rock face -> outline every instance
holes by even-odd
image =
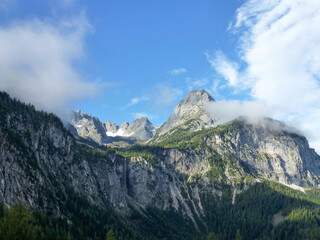
[[[157,132],[157,136],[161,136],[169,132],[175,128],[179,126],[190,129],[188,131],[194,131],[199,130],[204,127],[204,128],[211,127],[215,126],[215,119],[206,114],[205,108],[208,103],[215,101],[207,92],[202,89],[198,90],[191,91],[183,100],[181,100],[175,108],[173,112],[167,120],[159,129]]]
[[[116,133],[117,131],[117,127],[115,123],[113,123],[109,120],[107,120],[104,125],[107,131],[107,132]]]
[[[110,142],[110,138],[106,135],[106,131],[104,126],[97,117],[93,117],[89,114],[84,114],[81,110],[77,110],[79,111],[71,112],[71,124],[76,128],[78,135],[87,139],[91,140],[100,144],[104,144]]]
[[[20,203],[28,205],[35,209],[52,212],[57,215],[61,215],[61,201],[65,201],[72,192],[76,192],[84,196],[95,205],[104,206],[108,202],[115,205],[119,212],[126,208],[126,199],[125,184],[127,160],[122,157],[112,154],[95,162],[89,154],[84,154],[81,145],[77,144],[72,134],[65,129],[61,121],[51,114],[37,112],[32,108],[13,101],[5,94],[0,93],[0,104],[1,108],[0,121],[0,201],[10,206]],[[4,102],[10,102],[7,106]]]
[[[86,139],[92,140],[99,144],[106,144],[119,141],[122,141],[130,143],[141,142],[145,141],[153,137],[156,127],[145,117],[137,119],[130,124],[127,122],[125,122],[119,126],[112,122],[108,120],[103,124],[97,117],[93,117],[89,114],[85,114],[80,110],[71,113],[71,123],[77,130],[77,134],[82,137]]]
[[[132,137],[138,140],[139,141],[145,141],[153,137],[155,130],[155,128],[150,121],[145,117],[144,117],[134,120],[131,125],[129,125],[126,131]]]
[[[271,180],[289,185],[295,185],[303,187],[312,186],[319,186],[320,158],[309,146],[305,137],[277,128],[274,120],[266,119],[255,126],[240,120],[221,126],[209,128],[215,121],[201,112],[205,103],[214,100],[205,92],[201,90],[196,92],[192,92],[179,104],[162,129],[164,132],[177,126],[191,116],[200,118],[190,118],[194,127],[204,126],[208,128],[190,132],[188,127],[175,134],[168,136],[147,146],[139,146],[114,153],[92,148],[82,143],[77,143],[73,135],[64,128],[60,120],[52,115],[38,112],[30,107],[13,101],[6,94],[0,93],[0,200],[9,206],[19,203],[27,204],[34,208],[60,215],[64,199],[73,191],[85,196],[92,204],[102,207],[111,206],[120,213],[127,214],[133,209],[143,212],[150,206],[160,210],[173,210],[191,221],[193,228],[200,231],[206,228],[206,216],[208,211],[203,205],[211,198],[221,198],[226,188],[230,188],[235,194],[240,186],[250,187],[254,183],[263,179]],[[98,135],[106,137],[103,131],[114,129],[114,125],[109,122],[104,125],[97,119],[78,111],[73,118],[79,134],[85,133],[92,139],[98,139]],[[126,124],[120,128],[134,133],[142,131],[146,134],[141,138],[146,138],[152,135],[152,125],[147,118],[135,120],[131,125]]]
[[[246,173],[250,173],[256,176],[275,181],[289,185],[294,185],[306,187],[319,185],[320,167],[320,158],[313,149],[310,149],[306,138],[296,133],[285,131],[278,128],[280,122],[270,119],[263,119],[257,124],[253,125],[249,124],[244,120],[239,120],[224,126],[218,128],[224,128],[229,125],[229,130],[223,134],[214,134],[206,137],[203,141],[214,149],[217,153],[222,154],[232,153]]]

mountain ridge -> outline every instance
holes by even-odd
[[[103,123],[96,117],[92,117],[91,114],[85,114],[80,110],[70,112],[70,121],[72,125],[76,128],[78,135],[82,137],[93,141],[99,144],[109,144],[113,142],[126,142],[130,144],[137,142],[142,142],[147,140],[151,138],[154,134],[156,128],[146,117],[142,117],[133,121],[131,124],[125,122],[118,126],[114,123],[109,120]]]
[[[319,181],[319,156],[309,148],[307,141],[303,136],[262,126],[251,125],[244,121],[237,121],[215,127],[192,131],[187,128],[182,128],[158,142],[148,145],[136,144],[126,148],[97,148],[84,142],[77,142],[73,135],[65,129],[61,121],[52,114],[36,111],[31,107],[13,100],[0,92],[0,155],[1,201],[10,206],[21,203],[55,216],[66,217],[73,225],[82,221],[74,217],[75,212],[88,212],[88,209],[79,211],[76,206],[72,210],[73,203],[81,200],[74,201],[74,196],[78,194],[90,208],[99,207],[101,211],[116,212],[115,219],[123,219],[128,224],[133,224],[140,235],[133,239],[198,239],[203,239],[211,231],[215,232],[220,239],[233,239],[238,228],[244,237],[250,239],[268,238],[277,239],[273,232],[287,233],[289,239],[309,237],[309,233],[304,235],[299,229],[299,222],[285,220],[279,227],[272,227],[272,217],[282,211],[286,219],[291,219],[291,211],[295,211],[296,206],[303,206],[315,212],[320,211],[317,201]],[[294,184],[304,187],[305,193],[289,189],[281,183]],[[86,238],[80,238],[75,234],[75,239],[102,239],[106,236],[95,237],[92,232],[87,232]],[[95,229],[95,233],[117,227],[109,224],[107,229]],[[308,226],[312,227],[318,219],[315,214]],[[293,212],[300,217],[305,213]],[[118,229],[117,236],[123,233]],[[147,231],[146,236],[140,232]],[[292,229],[292,224],[297,227]]]

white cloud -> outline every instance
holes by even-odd
[[[54,112],[61,115],[64,110],[70,102],[72,100],[84,97],[93,97],[97,91],[103,84],[99,83],[90,83],[83,80],[74,68],[74,62],[80,59],[84,56],[83,47],[84,38],[90,26],[84,16],[57,24],[34,20],[23,22],[15,22],[7,26],[0,26],[0,90],[5,91],[22,101],[32,103],[39,109]]]
[[[208,60],[215,69],[217,73],[221,75],[228,81],[229,85],[234,86],[238,85],[240,80],[241,80],[239,74],[239,68],[237,64],[230,61],[227,58],[222,52],[219,51],[215,53],[214,57],[210,57],[210,55],[206,54]]]
[[[127,103],[127,107],[129,107],[137,104],[143,101],[148,101],[149,99],[149,97],[145,96],[140,97],[132,98],[128,104]]]
[[[250,0],[237,10],[236,20],[231,29],[235,34],[239,34],[240,39],[239,54],[242,64],[247,67],[240,71],[238,65],[220,54],[210,59],[212,66],[228,81],[229,85],[238,88],[246,88],[251,90],[251,95],[255,100],[263,101],[269,106],[283,110],[281,112],[277,111],[273,116],[290,123],[298,125],[308,136],[312,146],[319,152],[320,148],[320,126],[319,122],[320,110],[320,87],[319,83],[320,73],[320,5],[318,0],[270,0],[264,1]]]
[[[263,102],[253,101],[246,101],[242,102],[235,100],[231,101],[222,101],[210,103],[206,105],[206,110],[210,115],[216,119],[218,124],[222,124],[230,121],[235,119],[239,117],[244,117],[251,123],[255,123],[263,118],[263,117],[268,115],[270,110],[268,108]]]
[[[182,74],[187,72],[188,71],[184,68],[179,68],[175,69],[168,71],[168,74],[173,75],[177,75]]]

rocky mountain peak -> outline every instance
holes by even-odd
[[[188,93],[188,95],[178,103],[173,112],[164,124],[160,128],[157,132],[159,136],[163,135],[176,127],[181,126],[185,128],[189,128],[192,132],[200,129],[203,127],[207,127],[214,126],[215,122],[214,118],[206,114],[205,108],[208,103],[215,101],[213,97],[203,89],[198,90],[194,90]]]
[[[105,129],[104,124],[100,122],[99,118],[95,117],[93,117],[89,114],[85,113],[84,114],[82,110],[78,110],[76,111],[72,111],[70,114],[70,120],[72,125],[76,128],[77,132],[78,135],[84,138],[97,142],[101,143],[105,143],[109,141],[108,140]]]
[[[130,124],[127,122],[122,123],[119,127],[119,129],[123,129],[121,130],[126,131],[128,128]]]
[[[117,127],[115,123],[114,123],[109,120],[107,120],[104,125],[108,133],[109,132],[115,133],[117,131]]]
[[[177,106],[178,107],[187,106],[185,105],[192,106],[197,105],[197,106],[201,105],[202,106],[206,104],[211,101],[215,101],[213,97],[203,89],[198,89],[200,90],[194,90],[188,93],[188,94],[182,101],[181,100]]]
[[[122,141],[130,143],[134,143],[138,141],[145,141],[153,137],[155,130],[155,126],[145,117],[137,119],[130,124],[128,122],[124,122],[119,126],[109,120],[104,123],[100,122],[99,118],[91,116],[90,114],[85,114],[80,110],[78,110],[70,113],[70,119],[71,123],[74,127],[73,132],[77,133],[73,135],[78,135],[84,138],[92,140],[100,144],[106,144],[114,142],[118,142]]]
[[[127,131],[133,134],[132,135],[132,136],[139,140],[143,141],[143,140],[152,138],[153,134],[154,136],[154,131],[155,127],[153,125],[149,120],[147,117],[141,117],[141,118],[134,120],[130,126],[129,126]]]
[[[151,123],[147,117],[142,117],[140,118],[139,118],[133,121],[131,125],[138,123],[141,124],[151,124]]]

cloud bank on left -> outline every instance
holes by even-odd
[[[70,102],[75,99],[90,97],[96,95],[101,87],[102,83],[92,82],[87,81],[80,76],[75,67],[75,63],[84,57],[84,45],[85,37],[91,28],[84,13],[79,16],[57,21],[36,19],[20,21],[12,21],[5,25],[0,26],[0,89],[7,92],[14,97],[22,101],[33,104],[39,109],[56,113],[61,117],[65,116],[67,107]]]

